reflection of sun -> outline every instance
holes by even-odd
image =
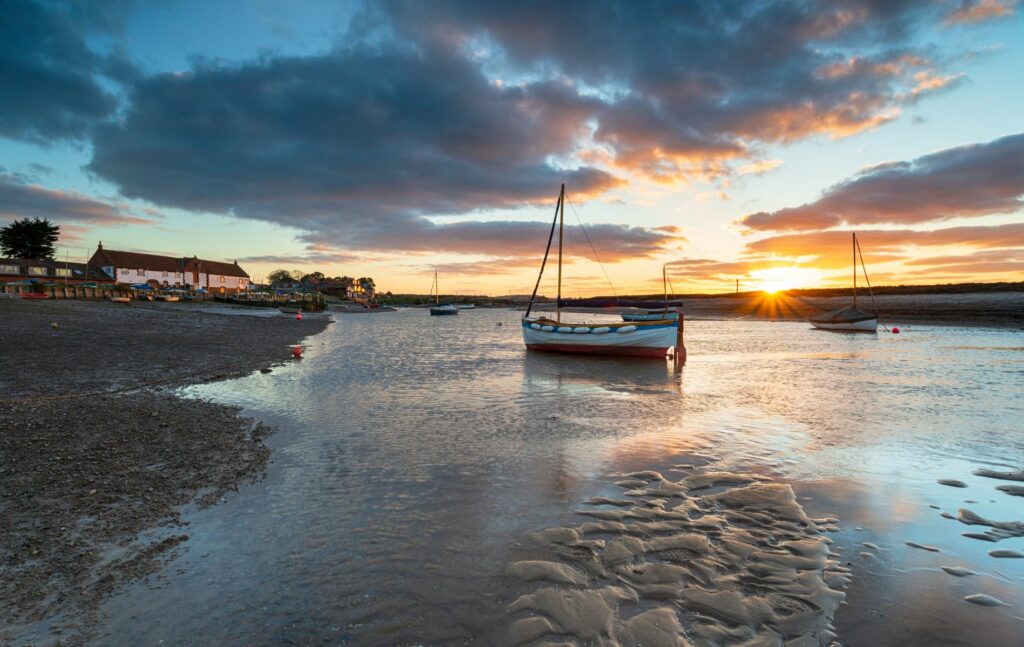
[[[751,271],[751,276],[758,280],[760,289],[766,293],[773,294],[779,291],[786,290],[815,283],[819,276],[819,272],[810,268],[792,266],[790,267],[778,267]]]

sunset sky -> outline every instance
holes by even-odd
[[[662,264],[668,263],[676,292],[732,290],[737,277],[745,289],[844,285],[850,281],[849,231],[858,231],[872,281],[878,284],[1024,280],[1024,30],[1016,0],[797,2],[315,2],[275,0],[45,3],[4,1],[0,55],[0,223],[27,216],[46,217],[62,225],[61,256],[81,261],[101,241],[110,248],[239,261],[255,278],[276,268],[373,277],[383,290],[426,293],[437,266],[443,293],[530,293],[562,181],[568,189],[566,294],[620,293],[660,291]],[[603,273],[577,223],[581,221],[604,267]]]

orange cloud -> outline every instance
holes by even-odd
[[[979,0],[975,1],[965,0],[960,7],[949,14],[946,19],[946,24],[964,24],[975,23],[1001,17],[1013,15],[1019,0]]]

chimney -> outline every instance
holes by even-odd
[[[98,251],[103,249],[102,241],[99,241],[98,247]]]

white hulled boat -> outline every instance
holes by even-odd
[[[808,320],[814,327],[825,330],[851,332],[877,332],[878,322],[878,317],[876,313],[867,312],[857,308],[857,258],[860,251],[856,233],[852,233],[853,259],[853,305],[829,312],[815,318]],[[861,254],[861,267],[864,268]],[[865,279],[867,278],[865,268]],[[868,285],[870,291],[870,283]]]
[[[601,323],[570,323],[562,320],[562,308],[637,308],[649,311],[664,310],[679,305],[665,301],[628,301],[616,299],[562,299],[561,290],[565,189],[563,183],[556,206],[555,215],[537,282],[521,324],[524,342],[529,350],[598,355],[615,355],[645,357],[665,357],[674,347],[678,358],[686,357],[682,337],[682,317],[677,315],[677,320],[662,317],[653,321]],[[555,318],[530,316],[551,247],[556,226],[559,230],[558,249],[558,289]]]

